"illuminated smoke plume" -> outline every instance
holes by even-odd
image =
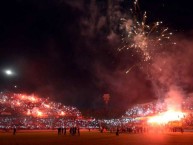
[[[190,74],[191,74],[192,70],[190,66],[191,66],[192,61],[191,59],[193,55],[191,45],[192,45],[191,41],[187,40],[185,40],[184,36],[176,36],[176,38],[175,38],[178,43],[174,46],[170,47],[166,47],[161,53],[156,54],[156,56],[152,61],[152,63],[150,69],[151,79],[154,85],[155,93],[160,100],[165,98],[165,102],[170,110],[173,106],[173,109],[177,110],[181,110],[181,105],[183,100],[186,99],[188,93],[192,92],[192,84],[191,82],[192,78]]]
[[[185,95],[181,93],[183,92],[181,88],[176,86],[170,86],[169,90],[166,95],[165,102],[167,106],[167,110],[169,110],[182,111],[182,104],[184,96]]]
[[[192,82],[193,78],[191,74],[192,72],[192,68],[191,66],[193,53],[192,48],[192,44],[191,39],[187,38],[184,34],[184,36],[180,35],[176,35],[174,39],[178,42],[175,46],[171,47],[166,47],[166,49],[162,51],[162,53],[155,55],[158,57],[154,58],[154,59],[150,68],[151,79],[154,83],[155,95],[159,96],[158,97],[158,100],[164,102],[166,106],[166,112],[164,112],[164,113],[154,117],[149,120],[151,122],[159,122],[161,123],[160,119],[163,118],[162,123],[170,121],[183,119],[185,115],[184,111],[189,109],[191,110],[192,107],[184,106],[186,110],[183,110],[183,103],[187,100],[191,98],[189,98],[189,94],[191,94],[193,90],[192,87],[193,86],[191,82]]]
[[[146,23],[147,16],[146,12],[140,17],[138,17],[139,6],[138,6],[137,0],[134,3],[134,9],[131,9],[131,13],[133,17],[129,19],[122,18],[122,27],[123,31],[122,38],[123,45],[117,50],[120,51],[132,49],[134,54],[135,53],[139,54],[141,58],[140,66],[138,65],[141,71],[145,73],[147,77],[147,79],[151,81],[156,96],[158,100],[165,103],[167,107],[167,111],[182,111],[182,103],[185,95],[184,91],[182,87],[183,72],[184,68],[178,66],[182,64],[183,58],[181,54],[180,55],[181,48],[179,48],[179,45],[174,42],[170,38],[173,33],[169,32],[168,28],[161,27],[162,22],[155,22],[151,24]],[[136,64],[129,68],[126,72],[126,74],[130,73],[133,68]]]

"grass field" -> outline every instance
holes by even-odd
[[[135,134],[128,134],[124,133],[117,136],[113,133],[105,132],[106,133],[101,133],[97,131],[92,131],[90,132],[86,131],[82,131],[80,136],[76,135],[74,136],[68,135],[70,134],[64,135],[57,135],[57,131],[18,131],[16,135],[12,135],[12,132],[8,133],[2,132],[0,134],[0,145],[193,145],[193,133],[188,133],[186,132],[182,134],[178,132],[176,133],[157,133]]]

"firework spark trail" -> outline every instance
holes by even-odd
[[[127,68],[126,74],[127,74],[135,67],[139,65],[140,65],[140,63],[136,63],[138,64],[135,64],[128,69]]]

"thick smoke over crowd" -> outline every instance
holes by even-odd
[[[191,66],[193,53],[192,48],[192,41],[187,38],[186,36],[180,35],[176,35],[174,39],[172,40],[177,42],[177,44],[171,47],[166,47],[161,53],[156,55],[156,57],[154,57],[150,71],[152,78],[151,78],[154,85],[154,87],[155,95],[160,99],[165,99],[165,102],[169,105],[175,107],[176,110],[180,110],[181,103],[183,102],[183,99],[186,99],[192,91],[192,75],[191,77],[192,68]]]

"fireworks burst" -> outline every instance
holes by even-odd
[[[150,60],[154,52],[154,50],[162,46],[165,40],[169,40],[172,34],[172,33],[168,31],[168,28],[162,28],[161,26],[162,22],[160,21],[155,22],[149,25],[146,23],[147,15],[145,11],[143,15],[144,16],[140,16],[138,12],[139,10],[138,1],[136,0],[134,2],[134,9],[130,9],[132,16],[132,18],[130,19],[121,18],[122,23],[122,27],[124,31],[124,32],[122,35],[122,42],[125,45],[117,50],[120,51],[123,49],[134,49],[136,53],[142,54],[143,61],[147,61]]]

